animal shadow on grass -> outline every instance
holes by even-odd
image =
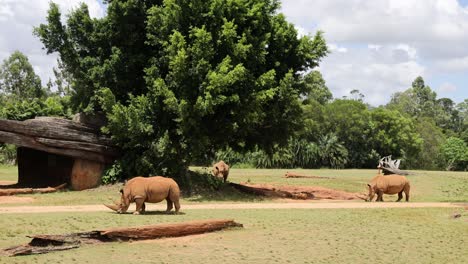
[[[175,211],[165,212],[167,211],[146,211],[143,213],[138,214],[141,215],[172,215],[176,216],[177,215],[184,215],[187,213],[183,212],[180,212],[180,211],[176,213]],[[107,212],[109,213],[125,215],[132,215],[133,213],[133,211],[126,211],[128,212],[121,213],[111,212]]]

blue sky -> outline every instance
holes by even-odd
[[[335,98],[349,95],[350,90],[359,89],[365,96],[365,101],[375,106],[387,103],[393,93],[406,90],[417,76],[422,76],[428,85],[441,97],[448,97],[458,103],[468,98],[468,0],[282,0],[282,11],[290,22],[294,23],[300,33],[313,35],[318,30],[324,31],[327,42],[332,53],[323,60],[319,68]],[[5,60],[14,50],[19,50],[28,56],[36,72],[45,83],[52,75],[52,69],[56,64],[56,55],[46,55],[39,40],[32,35],[32,28],[44,22],[49,4],[49,0],[0,0],[0,61]],[[65,14],[80,2],[85,2],[89,6],[91,17],[101,17],[105,15],[105,7],[100,0],[54,0]]]

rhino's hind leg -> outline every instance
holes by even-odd
[[[176,215],[179,211],[180,209],[180,204],[178,199],[174,201]]]
[[[406,202],[409,202],[409,196],[410,188],[409,184],[407,184],[404,189],[405,194]]]
[[[171,211],[173,207],[173,203],[169,197],[167,198],[166,199],[167,203],[167,207],[166,212],[170,212]]]
[[[404,192],[402,191],[401,190],[398,194],[398,198],[396,202],[400,202],[403,197],[402,193]]]

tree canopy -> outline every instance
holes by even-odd
[[[190,162],[198,156],[213,155],[216,150],[229,146],[238,149],[250,149],[256,146],[269,150],[277,143],[286,144],[289,135],[300,127],[301,110],[299,97],[303,89],[301,73],[316,67],[328,51],[321,32],[312,37],[307,36],[299,37],[295,28],[278,11],[281,4],[276,0],[260,0],[154,1],[114,0],[108,2],[107,16],[101,19],[91,19],[85,4],[70,13],[64,25],[58,5],[51,3],[46,22],[35,29],[35,33],[41,40],[49,53],[58,52],[65,69],[72,75],[73,101],[77,109],[105,110],[110,122],[106,130],[124,151],[125,172],[131,175],[137,173],[147,174],[162,173],[181,175]]]
[[[45,96],[45,91],[42,87],[41,81],[39,77],[35,72],[27,57],[19,51],[16,51],[11,54],[9,58],[5,59],[0,67],[0,94],[18,99],[26,99],[39,98]]]

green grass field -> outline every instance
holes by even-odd
[[[333,170],[327,169],[313,170],[255,169],[236,169],[235,167],[231,170],[228,181],[235,182],[266,183],[276,185],[321,186],[346,191],[367,193],[366,183],[376,174],[376,170]],[[411,182],[411,201],[418,202],[468,202],[468,172],[417,171],[412,171],[413,175],[407,176]],[[34,205],[62,205],[85,204],[95,204],[106,203],[119,198],[119,190],[123,184],[115,184],[78,192],[70,191],[46,194],[26,195],[35,198]],[[217,191],[210,191],[184,198],[183,203],[200,202],[257,202],[268,201],[268,199],[244,194],[227,186],[223,186]],[[0,181],[4,180],[17,181],[17,176],[16,166],[0,166]],[[331,177],[335,179],[320,179],[282,178],[287,171],[292,171],[307,175],[311,175]],[[383,197],[387,201],[396,200],[396,195]],[[193,166],[192,170],[206,170],[206,169]],[[4,205],[0,206],[15,206],[13,205]]]
[[[195,236],[125,243],[113,243],[81,247],[81,248],[42,255],[15,257],[0,257],[0,263],[207,263],[356,263],[468,263],[468,223],[466,210],[461,218],[451,219],[454,209],[327,209],[305,210],[301,209],[281,210],[273,209],[251,210],[186,210],[184,215],[118,215],[112,212],[82,213],[3,214],[0,220],[0,248],[29,242],[28,234],[60,234],[112,227],[184,221],[198,219],[231,218],[244,225],[244,229],[235,229]]]
[[[0,163],[0,181],[15,181],[15,183],[18,179],[18,175],[17,168],[16,166],[5,165],[1,165]]]
[[[38,234],[61,234],[116,227],[219,218],[231,218],[244,225],[244,229],[236,229],[194,236],[146,241],[113,243],[92,246],[86,245],[78,249],[31,256],[13,257],[0,256],[0,263],[203,263],[207,264],[230,263],[468,263],[468,210],[452,208],[356,209],[252,209],[183,210],[183,215],[166,215],[152,214],[136,216],[131,214],[120,215],[110,211],[94,212],[16,214],[2,214],[0,218],[0,249],[29,242],[28,236]],[[332,177],[337,179],[291,179],[281,178],[287,170],[233,169],[228,180],[236,182],[267,183],[275,185],[317,185],[354,192],[364,192],[366,182],[375,175],[376,170],[293,170],[302,174]],[[412,201],[439,201],[468,202],[468,173],[419,171],[414,171],[414,175],[409,176],[412,186]],[[36,198],[32,205],[64,205],[97,204],[118,198],[119,184],[79,192],[69,191],[47,194],[23,195]],[[260,202],[272,200],[242,194],[227,186],[222,186],[219,191],[208,192],[184,198],[182,203],[211,202]],[[0,165],[0,181],[17,179],[16,167]],[[461,217],[454,219],[450,217],[456,212],[461,213]],[[21,204],[0,204],[0,206],[17,206]],[[394,196],[385,198],[393,201]],[[198,171],[203,168],[191,168]]]

